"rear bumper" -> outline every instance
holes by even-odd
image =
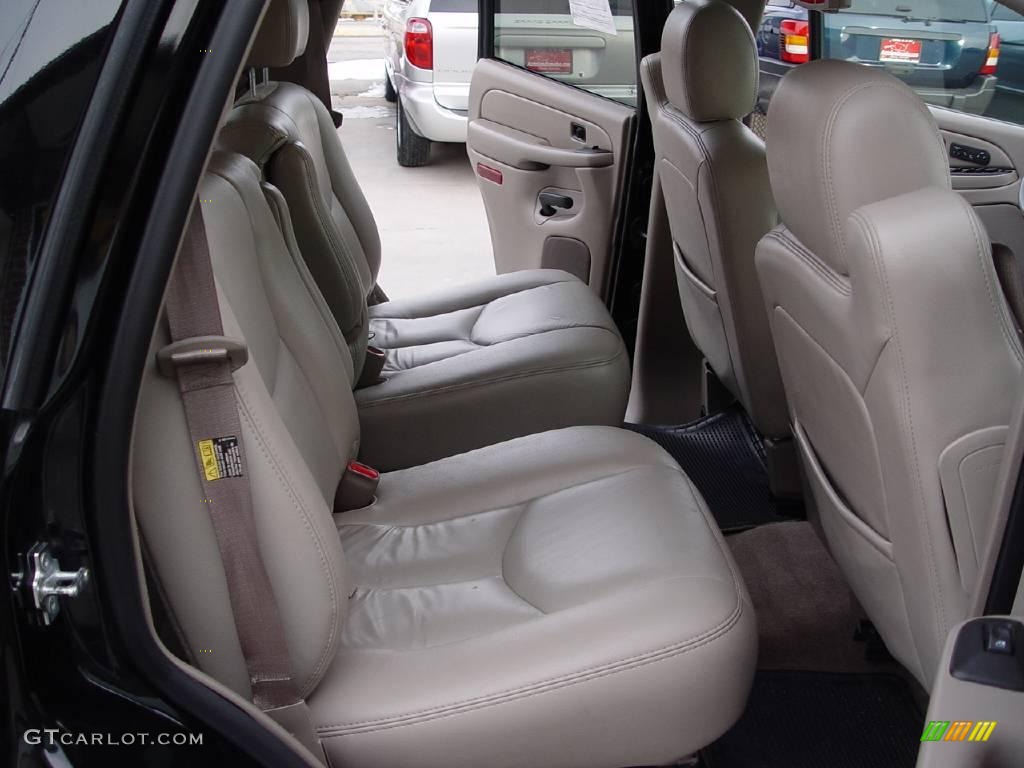
[[[907,84],[927,103],[946,107],[973,114],[982,114],[988,109],[996,90],[997,76],[979,75],[965,88],[936,88]],[[767,112],[768,105],[779,83],[787,72],[795,65],[782,62],[762,56],[759,63],[760,71],[758,106],[762,112]]]
[[[406,80],[400,88],[402,104],[408,118],[418,134],[433,141],[465,143],[467,135],[467,112],[452,110],[441,106],[435,101],[432,83]]]
[[[916,87],[912,86],[917,94],[927,103],[950,108],[973,114],[983,114],[988,108],[996,91],[997,77],[989,75],[975,77],[974,81],[967,87],[958,89],[939,89]]]

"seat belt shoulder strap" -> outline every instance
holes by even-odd
[[[166,309],[172,342],[157,354],[160,371],[177,378],[204,497],[223,565],[232,612],[251,687],[253,702],[322,758],[308,709],[293,678],[290,655],[276,598],[259,547],[233,373],[249,359],[244,341],[225,338],[201,207],[196,202],[168,289]]]

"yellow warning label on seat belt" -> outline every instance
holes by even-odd
[[[220,479],[221,475],[214,446],[214,440],[203,440],[198,442],[199,454],[203,468],[206,480],[211,482]]]

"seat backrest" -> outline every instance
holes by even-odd
[[[280,194],[271,188],[261,189],[259,169],[241,155],[215,154],[199,190],[225,335],[246,341],[250,360],[233,374],[259,543],[284,625],[294,675],[303,697],[313,690],[333,658],[348,605],[346,565],[331,512],[336,487],[349,459],[358,453],[359,428],[351,383],[352,369],[346,344],[293,244],[290,248],[274,220],[288,221]],[[165,319],[156,329],[137,407],[131,471],[133,506],[149,568],[166,599],[180,641],[198,667],[251,701],[249,680],[234,623],[224,571],[197,470],[196,459],[177,382],[159,373],[155,354],[170,341]]]
[[[950,188],[947,153],[932,115],[911,89],[885,72],[845,62],[823,60],[804,65],[787,74],[773,97],[768,117],[767,144],[772,187],[783,223],[758,244],[757,263],[802,459],[831,551],[890,650],[928,688],[949,629],[964,617],[991,528],[992,492],[1021,370],[1022,350],[994,270],[990,242],[973,209]]]
[[[661,184],[674,245],[675,268],[683,311],[691,337],[721,381],[742,403],[762,435],[782,438],[789,433],[786,404],[754,266],[754,250],[759,239],[777,223],[762,141],[740,121],[754,108],[758,85],[758,56],[751,30],[739,13],[721,0],[685,0],[671,14],[664,27],[661,52],[643,59],[641,73],[651,117],[656,155],[656,183]]]
[[[250,157],[263,171],[265,179],[280,190],[288,204],[298,245],[349,345],[358,379],[364,361],[368,334],[367,301],[375,292],[381,257],[380,235],[370,208],[354,176],[330,114],[321,101],[308,90],[292,83],[264,82],[238,100],[218,138],[218,147]],[[284,66],[304,51],[308,29],[308,7],[305,0],[271,0],[266,14],[274,14],[274,24],[262,23],[249,58],[248,67]],[[292,30],[293,34],[281,34],[280,26]]]

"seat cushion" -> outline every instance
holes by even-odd
[[[371,343],[386,352],[385,383],[356,390],[362,430],[361,459],[383,470],[408,467],[535,432],[576,425],[619,425],[623,419],[629,386],[629,364],[625,347],[604,305],[588,287],[570,274],[555,270],[534,270],[507,274],[417,299],[386,302],[370,308]]]
[[[755,622],[748,596],[722,539],[699,494],[671,458],[651,441],[615,427],[581,427],[534,435],[423,466],[384,475],[375,505],[336,516],[354,590],[336,658],[310,702],[321,738],[334,764],[417,768],[469,766],[609,766],[665,764],[707,745],[734,723],[744,706],[756,660]]]

